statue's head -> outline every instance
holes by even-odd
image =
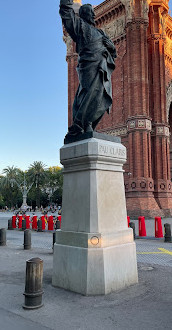
[[[95,20],[94,22],[95,14],[93,8],[91,4],[84,4],[86,5],[82,5],[79,10],[79,16],[85,21],[90,24],[95,25]]]

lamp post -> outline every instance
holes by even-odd
[[[28,206],[27,203],[27,195],[31,188],[33,184],[33,183],[27,187],[26,179],[25,176],[25,172],[24,174],[24,181],[20,184],[18,183],[16,179],[12,179],[10,180],[11,184],[12,188],[13,187],[13,183],[15,183],[18,187],[22,193],[23,201],[21,208],[22,210],[26,210]]]

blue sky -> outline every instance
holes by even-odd
[[[0,60],[0,109],[1,113],[0,134],[0,174],[3,168],[14,165],[24,170],[28,169],[29,165],[35,161],[41,161],[48,166],[54,166],[59,165],[59,149],[63,144],[63,140],[67,130],[67,64],[65,59],[66,53],[66,47],[62,39],[62,31],[61,20],[58,13],[59,7],[59,1],[55,0],[0,0],[0,39],[1,43]],[[100,0],[83,1],[82,3],[89,3],[96,5],[100,3]],[[170,6],[172,10],[172,4]]]

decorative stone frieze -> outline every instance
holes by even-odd
[[[162,125],[156,125],[153,129],[151,133],[152,133],[152,135],[162,136],[169,137],[169,127],[166,126],[161,124]]]
[[[133,178],[129,178],[127,182],[125,184],[125,188],[126,192],[130,192],[139,191],[143,192],[143,191],[147,192],[151,192],[154,191],[154,183],[153,179],[149,178],[145,179],[146,178],[136,178],[138,179]]]
[[[151,120],[143,118],[139,118],[141,119],[137,119],[133,120],[133,119],[128,121],[128,125],[127,126],[128,130],[137,129],[145,129],[149,131],[151,131],[152,127],[151,122]]]
[[[106,134],[114,136],[122,136],[127,134],[127,128],[125,127],[121,127],[117,128],[114,128],[116,129],[106,131]]]
[[[114,39],[120,36],[125,34],[125,17],[124,15],[120,17],[114,21],[113,21],[106,25],[104,29],[105,33],[110,37],[108,38]]]
[[[171,181],[167,180],[158,179],[160,180],[156,180],[155,183],[155,191],[158,192],[171,192],[172,188],[172,184]]]
[[[121,0],[121,1],[125,7],[126,17],[126,23],[130,22],[130,20],[131,22],[133,17],[134,11],[134,4],[135,0]]]

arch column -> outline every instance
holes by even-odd
[[[149,7],[146,1],[135,0],[135,2],[129,1],[124,1],[126,9],[126,29],[127,51],[127,61],[128,107],[128,118],[127,122],[129,147],[128,145],[129,165],[129,177],[126,183],[127,211],[130,216],[135,216],[143,215],[149,217],[153,217],[161,212],[157,203],[154,197],[154,182],[152,176],[152,165],[151,132],[152,124],[149,112],[149,92],[148,69],[148,46],[147,41],[148,15]]]
[[[128,178],[125,185],[126,190],[127,206],[127,210],[128,214],[132,217],[137,217],[141,215],[148,217],[153,217],[157,215],[157,214],[161,216],[163,215],[155,199],[154,194],[154,181],[152,177],[152,168],[151,145],[151,120],[146,117],[137,116],[128,119],[128,133],[129,149],[128,147],[129,169]]]
[[[165,69],[165,57],[164,53],[165,35],[164,23],[166,14],[168,9],[168,5],[152,0],[150,6],[150,11],[149,16],[150,20],[148,36],[149,52],[149,78],[150,100],[150,114],[152,118],[152,148],[153,152],[152,157],[152,171],[154,182],[154,196],[160,208],[162,209],[165,216],[170,216],[172,213],[172,189],[170,171],[169,137],[169,126],[167,121],[166,104],[166,92]]]

